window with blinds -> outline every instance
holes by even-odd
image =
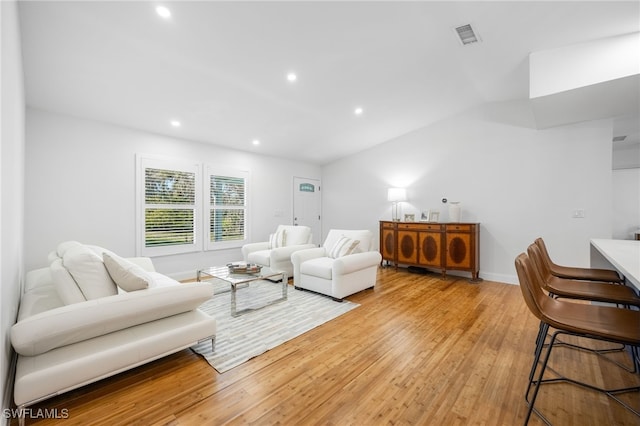
[[[196,173],[190,172],[150,168],[145,168],[144,173],[145,208],[144,229],[144,247],[151,247],[181,245],[193,245],[195,241]]]
[[[202,164],[152,156],[136,155],[136,214],[137,254],[141,256],[160,256],[191,252],[202,250]]]
[[[248,172],[226,167],[205,165],[201,163],[148,156],[139,154],[137,158],[136,186],[137,212],[136,226],[137,238],[137,253],[141,256],[160,256],[207,250],[213,250],[240,247],[248,241]]]
[[[208,233],[208,249],[238,246],[245,242],[246,238],[247,200],[246,194],[247,190],[247,173],[235,171],[221,171],[214,168],[209,168],[208,179],[209,192]]]

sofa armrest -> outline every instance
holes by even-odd
[[[359,253],[349,255],[335,259],[333,266],[334,274],[339,275],[343,275],[347,274],[374,266],[377,266],[381,261],[381,253],[374,251],[367,252]]]
[[[213,284],[206,282],[199,282],[147,289],[100,298],[48,310],[19,321],[11,329],[11,341],[17,353],[28,356],[38,355],[53,349],[144,323],[196,309],[204,302],[213,296]]]
[[[243,245],[241,249],[244,261],[247,262],[248,256],[251,253],[256,251],[267,250],[269,249],[269,242],[259,242],[255,243],[250,243]]]

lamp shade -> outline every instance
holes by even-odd
[[[395,202],[402,201],[406,201],[407,197],[406,189],[404,188],[388,188],[388,201]]]

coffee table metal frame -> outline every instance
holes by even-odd
[[[288,277],[286,273],[280,272],[257,273],[253,274],[235,273],[230,273],[228,266],[215,266],[199,269],[197,271],[197,281],[200,282],[204,276],[206,276],[223,281],[230,284],[231,300],[231,316],[236,317],[245,313],[263,308],[282,301],[287,300]],[[256,308],[248,308],[237,311],[236,294],[238,287],[246,287],[252,282],[263,280],[267,280],[276,281],[279,276],[282,280],[282,297],[273,300],[266,304]]]

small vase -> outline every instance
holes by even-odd
[[[460,222],[461,218],[461,211],[460,202],[450,202],[449,211],[449,222],[457,223]]]

